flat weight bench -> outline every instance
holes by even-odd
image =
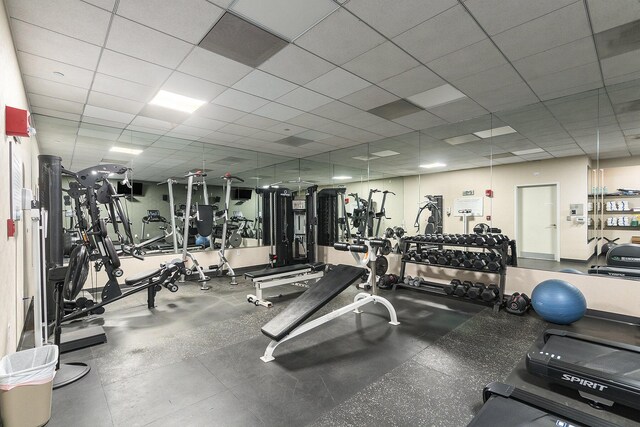
[[[353,303],[306,323],[304,322],[348,287],[362,278],[366,272],[364,268],[346,265],[338,265],[328,269],[322,278],[289,305],[278,315],[261,328],[262,333],[272,339],[261,358],[265,363],[274,360],[273,353],[278,345],[332,320],[348,312],[361,313],[358,308],[371,302],[383,304],[389,312],[391,325],[398,325],[396,313],[391,303],[384,298],[366,293],[360,293],[355,296]]]
[[[303,264],[293,265],[245,273],[244,277],[251,280],[255,287],[255,295],[251,294],[247,295],[247,301],[257,306],[261,305],[269,308],[273,305],[270,301],[263,299],[263,289],[289,284],[302,284],[306,285],[308,281],[316,279],[316,281],[324,276],[325,263],[315,263],[313,264]]]

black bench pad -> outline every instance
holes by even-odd
[[[131,286],[139,282],[147,280],[160,275],[163,271],[162,267],[157,269],[151,270],[137,274],[138,275],[131,276],[125,279],[125,285]]]
[[[308,269],[313,269],[312,265],[306,264],[295,264],[297,265],[292,265],[274,268],[244,273],[245,278],[249,278],[250,279],[266,277],[277,274],[301,271]]]
[[[329,269],[322,278],[285,308],[284,310],[265,325],[262,327],[262,333],[274,340],[279,341],[304,322],[321,308],[352,284],[361,278],[367,272],[364,268],[346,265],[337,265]]]

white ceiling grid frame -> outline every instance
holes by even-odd
[[[238,90],[267,99],[272,101],[299,87],[299,86],[264,72],[256,69],[251,72],[233,85],[232,88]]]
[[[293,43],[337,65],[341,65],[382,43],[386,40],[343,8],[339,8],[317,24]]]
[[[138,114],[145,105],[144,103],[103,93],[93,90],[90,93],[86,101],[87,105],[91,105],[132,114]]]
[[[194,49],[177,68],[177,70],[187,74],[227,86],[231,86],[243,77],[251,72],[252,68],[223,56],[195,46]]]
[[[31,76],[25,75],[23,80],[28,93],[32,93],[46,95],[65,100],[83,103],[87,99],[88,89],[72,86],[66,84]]]
[[[339,6],[331,0],[235,0],[228,8],[238,15],[257,25],[262,27],[291,42],[336,10]]]
[[[105,48],[115,51],[162,66],[173,69],[179,65],[193,47],[193,45],[168,35],[119,16],[115,16],[112,22]]]
[[[228,89],[212,101],[215,104],[249,113],[269,103],[269,100],[252,95],[233,89]]]

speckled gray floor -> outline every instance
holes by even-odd
[[[141,294],[109,306],[106,314],[87,323],[104,325],[109,343],[63,355],[63,361],[85,361],[93,367],[88,376],[76,383],[54,391],[52,416],[49,426],[174,426],[243,426],[362,425],[382,426],[465,425],[482,404],[481,393],[483,386],[492,381],[506,379],[546,325],[534,315],[519,317],[502,312],[495,314],[481,306],[404,290],[382,292],[396,307],[401,326],[389,326],[384,308],[366,306],[362,315],[346,315],[277,348],[275,362],[263,363],[259,358],[270,340],[260,333],[260,327],[282,310],[291,299],[276,300],[273,309],[252,306],[244,299],[253,288],[246,282],[234,287],[225,279],[214,279],[210,291],[201,291],[196,284],[184,284],[176,295],[163,290],[157,297],[157,309],[147,311],[145,297]],[[357,290],[350,287],[317,315],[350,303]],[[283,292],[300,290],[295,287],[281,287]]]

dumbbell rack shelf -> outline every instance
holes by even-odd
[[[472,268],[435,264],[423,261],[401,259],[400,279],[393,287],[394,292],[398,287],[416,290],[455,299],[461,301],[484,305],[492,306],[494,312],[498,312],[503,304],[505,291],[507,266],[506,262],[510,243],[506,242],[494,246],[451,243],[430,242],[411,240],[403,240],[401,247],[403,253],[407,253],[412,244],[416,244],[416,251],[420,252],[423,248],[438,249],[442,249],[442,247],[460,247],[487,250],[501,255],[500,267],[498,271],[480,270]],[[446,294],[444,290],[444,284],[433,281],[421,280],[420,286],[413,286],[404,283],[406,264],[423,265],[440,268],[477,272],[484,274],[490,274],[499,276],[498,286],[499,290],[498,298],[494,301],[488,302],[478,299],[474,299]]]

